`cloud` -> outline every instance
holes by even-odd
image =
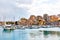
[[[50,14],[48,15],[59,14],[60,12],[60,0],[0,0],[0,17],[3,16],[5,16],[9,18],[13,18],[15,16],[17,20],[19,15],[21,19],[21,17],[26,17],[27,18],[31,15],[43,15],[45,13]]]
[[[29,11],[31,16],[31,14],[38,15],[43,15],[45,13],[50,14],[48,15],[59,14],[60,12],[60,5],[59,7],[60,3],[57,3],[60,1],[56,2],[55,0],[54,1],[53,3],[52,0],[51,1],[47,0],[41,0],[43,1],[37,0],[39,1],[36,0],[32,5],[32,9],[31,7]],[[43,3],[43,2],[47,2],[47,3]],[[51,3],[48,4],[49,1]],[[55,3],[54,4],[54,2],[55,2]]]
[[[27,14],[26,15],[27,12],[25,8],[20,8],[16,7],[16,4],[17,0],[0,0],[0,18],[1,20],[0,21],[3,20],[3,16],[5,21],[6,20],[7,22],[7,20],[11,20],[12,19],[13,20],[15,16],[15,20],[18,20],[22,17],[28,17],[26,16]]]
[[[31,15],[42,15],[46,13],[50,15],[57,14],[59,14],[60,12],[60,0],[32,0],[31,4],[19,4],[18,2],[18,7],[26,8],[28,13],[26,14]]]
[[[31,4],[32,0],[18,0],[16,1],[20,4]]]

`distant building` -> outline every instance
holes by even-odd
[[[43,17],[44,21],[45,19],[45,24],[48,25],[50,24],[50,20],[49,22],[50,18],[48,14],[44,14]]]
[[[29,19],[33,21],[37,20],[36,19],[36,16],[35,15],[31,15]]]
[[[55,15],[51,15],[50,18],[51,25],[58,25],[58,17]]]
[[[50,21],[53,22],[58,20],[58,17],[55,15],[51,15],[50,17]]]
[[[27,21],[27,25],[29,25],[29,26],[34,24],[34,21],[33,21],[29,19]]]
[[[35,15],[31,15],[29,19],[30,21],[31,19],[33,21],[33,25],[36,25],[37,23],[36,16]]]
[[[46,22],[48,22],[48,18],[49,20],[48,15],[49,14],[45,14],[44,13],[43,18]]]
[[[56,15],[59,17],[60,17],[60,14]]]
[[[60,27],[60,18],[58,18],[58,24]]]
[[[38,21],[38,25],[45,25],[45,20],[43,19],[39,20]]]
[[[42,16],[37,16],[36,19],[39,20],[43,19]]]
[[[4,25],[4,22],[0,21],[0,25]]]
[[[18,21],[18,24],[21,25],[27,25],[27,19],[25,18],[20,18],[22,19]]]

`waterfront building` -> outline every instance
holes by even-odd
[[[43,17],[43,18],[47,23],[48,21],[48,14],[44,14]]]
[[[58,24],[60,27],[60,14],[56,15],[58,16]]]
[[[60,17],[60,14],[56,15],[59,17]]]
[[[19,20],[14,22],[12,21],[7,21],[6,24],[10,24],[19,25],[27,26],[25,25],[60,25],[60,17],[59,17],[55,15],[51,15],[49,16],[48,14],[44,14],[43,17],[39,15],[38,16],[32,15],[27,19],[26,18],[22,18]],[[0,25],[3,25],[4,23],[5,22],[0,22]]]
[[[26,25],[27,23],[27,19],[25,18],[21,18],[18,22],[19,25]]]
[[[37,20],[36,19],[36,16],[35,15],[31,15],[29,19],[33,21]]]
[[[37,25],[43,25],[44,21],[45,20],[41,17],[43,16],[39,16],[35,17],[37,18]]]
[[[28,19],[27,21],[27,25],[30,26],[31,24],[31,27],[34,23],[32,20]]]
[[[58,19],[58,26],[60,26],[60,16]]]
[[[39,20],[38,21],[38,25],[45,25],[45,20],[43,19]]]
[[[50,18],[51,25],[55,25],[53,26],[58,25],[58,17],[55,15],[51,15]]]
[[[37,18],[35,19],[39,20],[43,19],[42,16],[37,16]]]
[[[31,15],[29,19],[29,20],[33,21],[33,25],[36,25],[37,23],[36,16],[35,15]]]
[[[58,17],[55,15],[51,15],[50,17],[50,21],[53,22],[58,20]]]
[[[50,16],[48,14],[44,14],[43,17],[43,18],[45,21],[45,25],[50,25],[50,21],[48,20],[50,20]]]
[[[4,25],[4,22],[0,21],[0,25]]]

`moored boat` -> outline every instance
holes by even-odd
[[[3,28],[9,30],[14,30],[15,28],[15,26],[11,25],[4,25]]]

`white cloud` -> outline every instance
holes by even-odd
[[[60,12],[60,0],[32,0],[32,4],[18,4],[18,8],[19,7],[22,7],[30,10],[26,10],[29,12],[26,14],[31,15],[43,15],[45,13],[50,14],[48,15],[59,14]],[[19,6],[19,5],[20,5],[21,6]]]
[[[60,12],[60,0],[0,0],[0,16],[7,16],[7,17],[11,16],[15,16],[26,17],[24,16],[28,17],[30,15],[43,15],[45,13],[50,14],[48,15],[55,14],[59,14]],[[24,14],[24,15],[23,16],[23,14]]]
[[[18,3],[23,4],[31,4],[32,0],[17,0]]]
[[[45,0],[42,1],[38,0],[38,1],[36,0],[36,2],[35,3],[33,3],[32,8],[31,7],[29,11],[31,14],[34,14],[34,15],[43,15],[44,13],[46,13],[51,15],[51,14],[57,14],[60,13],[60,9],[59,8],[60,8],[60,6],[59,6],[60,3],[59,4],[57,4],[57,1],[56,4],[53,4],[53,3],[52,4],[46,4],[46,3],[43,3]],[[47,2],[48,0],[46,0]],[[39,3],[40,2],[40,3]],[[42,4],[41,4],[42,3]]]

